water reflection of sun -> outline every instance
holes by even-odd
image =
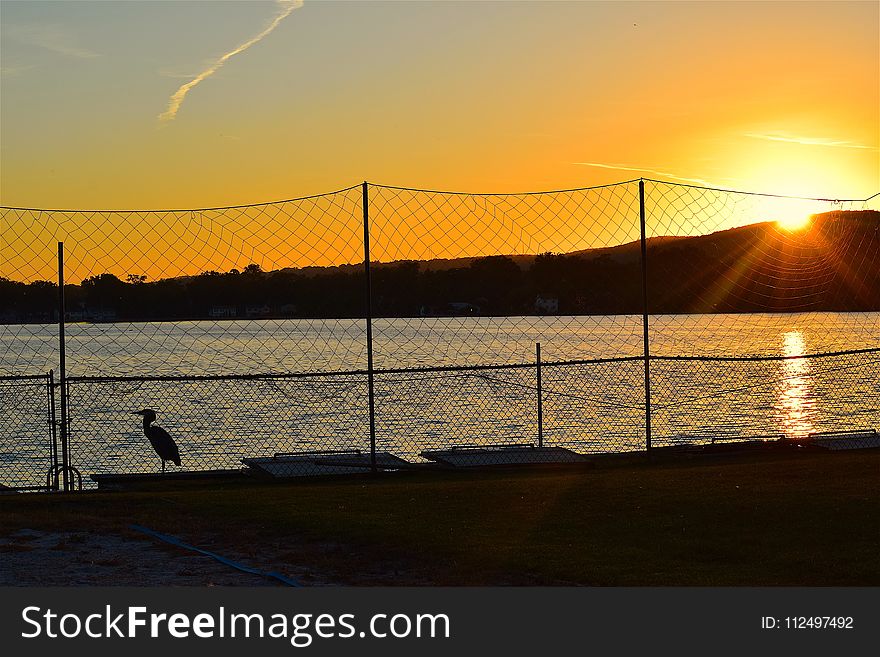
[[[808,359],[798,358],[806,353],[805,339],[802,331],[790,331],[783,335],[783,353],[787,358],[781,361],[776,409],[782,432],[789,438],[802,437],[814,431],[813,420],[815,416],[815,400],[813,392],[813,380]]]

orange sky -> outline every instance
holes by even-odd
[[[518,191],[586,186],[646,175],[744,189],[827,197],[865,197],[880,189],[878,155],[880,66],[878,56],[878,3],[344,3],[80,3],[2,3],[2,204],[11,206],[113,208],[200,207],[271,200],[338,189],[361,180],[464,191]],[[171,118],[162,118],[179,88],[196,80]]]
[[[864,198],[880,190],[880,48],[878,3],[634,3],[510,3],[182,2],[40,3],[4,1],[1,9],[0,198],[3,205],[43,208],[186,208],[251,203],[325,192],[367,180],[394,185],[477,192],[511,192],[599,185],[643,176],[676,182],[828,198]],[[254,232],[244,220],[263,222],[265,215],[166,216],[164,228],[149,223],[158,246],[140,241],[129,216],[106,215],[73,218],[4,214],[1,274],[30,279],[51,271],[55,239],[68,238],[74,279],[103,271],[172,275],[193,269],[228,268],[260,260],[267,268],[292,261],[277,250],[299,239],[298,265],[357,259],[358,190],[325,208],[278,210],[298,217],[270,239],[270,222]],[[494,230],[469,216],[486,251],[509,252],[608,244],[633,238],[631,189],[607,207],[601,194],[584,205],[593,212],[589,234],[538,221],[518,206],[499,219],[497,208],[482,216],[529,225],[528,236],[513,229],[489,240]],[[408,246],[415,234],[387,233],[377,238],[377,251],[395,257],[454,255],[453,241]],[[721,220],[709,216],[703,221],[673,221],[655,230],[697,232]],[[398,222],[426,216],[424,200],[410,199],[392,219]],[[457,207],[435,210],[438,232],[451,233]],[[727,223],[768,218],[764,212],[727,218]],[[226,220],[240,232],[228,238],[217,232]]]

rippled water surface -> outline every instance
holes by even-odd
[[[67,368],[70,376],[198,376],[309,373],[321,376],[268,379],[139,381],[73,380],[70,386],[72,460],[84,473],[154,471],[159,466],[132,411],[151,406],[179,442],[186,468],[238,467],[241,458],[294,450],[326,448],[367,449],[369,444],[366,375],[341,373],[366,369],[366,340],[363,320],[258,320],[217,322],[83,324],[67,325]],[[880,348],[880,313],[815,313],[795,315],[654,316],[650,320],[651,372],[654,445],[753,435],[799,436],[822,430],[880,427],[880,354],[875,352],[814,358],[812,354]],[[380,319],[374,321],[374,364],[379,369],[535,363],[535,342],[542,342],[544,441],[586,452],[638,449],[644,445],[644,363],[640,360],[560,364],[569,360],[623,359],[643,355],[642,317],[555,317]],[[378,447],[417,461],[423,449],[454,444],[536,441],[537,431],[536,368],[380,373],[376,377],[376,436]],[[42,479],[48,464],[48,398],[42,382],[0,381],[0,484],[19,485]],[[34,374],[57,368],[57,326],[0,326],[0,374]],[[716,360],[712,357],[787,357],[775,360]]]

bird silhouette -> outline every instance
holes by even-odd
[[[156,418],[156,412],[151,409],[146,409],[133,413],[143,416],[143,429],[144,433],[149,440],[153,448],[162,461],[162,473],[165,474],[165,461],[172,461],[179,467],[181,463],[178,446],[168,432],[160,426],[152,425]]]

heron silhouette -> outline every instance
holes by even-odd
[[[165,474],[165,461],[173,461],[177,466],[181,466],[181,461],[178,447],[174,440],[166,430],[161,427],[152,424],[156,418],[156,412],[151,409],[145,409],[134,413],[143,416],[143,429],[144,433],[149,440],[153,448],[162,461],[162,473]]]

